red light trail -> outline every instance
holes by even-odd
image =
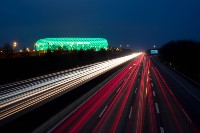
[[[134,132],[138,133],[147,132],[154,133],[167,131],[171,131],[184,132],[185,128],[189,131],[197,132],[197,130],[193,124],[191,120],[178,101],[167,84],[167,83],[161,74],[156,67],[152,64],[151,59],[153,57],[146,56],[144,53],[141,55],[130,64],[126,67],[117,75],[86,101],[70,115],[58,126],[52,131],[56,133],[61,132],[68,132],[72,133],[77,132],[113,132]],[[181,118],[180,112],[186,117]],[[164,117],[166,120],[162,121]],[[164,113],[167,116],[163,116]],[[182,123],[184,126],[183,128]]]

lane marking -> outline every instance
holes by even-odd
[[[151,83],[152,88],[153,87],[153,83]]]
[[[117,93],[120,89],[120,86],[117,91]]]
[[[155,103],[156,111],[157,113],[161,113],[159,111],[158,105],[159,104]]]
[[[132,107],[131,107],[129,115],[129,120],[131,117],[132,111]]]
[[[99,116],[100,117],[101,117],[107,108],[107,106],[106,106]]]
[[[153,89],[153,95],[155,98],[156,94],[155,96],[155,91]]]
[[[160,127],[160,133],[164,133],[164,128],[162,127]]]
[[[140,73],[139,74],[140,76]]]
[[[135,94],[137,92],[137,88],[136,87]]]
[[[161,66],[160,65],[161,70],[162,68],[164,72],[165,71],[167,73],[177,82],[184,88],[185,88],[185,89],[189,94],[190,92],[190,96],[191,94],[199,103],[200,101],[200,100],[196,94],[191,91],[189,90],[191,89],[189,89],[184,85],[177,79],[176,80],[175,76],[178,77],[177,76],[176,74],[171,74],[169,71],[165,70],[165,68]],[[176,75],[174,76],[172,75]]]

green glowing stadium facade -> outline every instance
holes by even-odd
[[[44,38],[46,39],[41,39],[36,42],[35,47],[37,51],[44,50],[56,50],[60,49],[67,50],[79,50],[84,49],[82,50],[96,49],[94,50],[98,51],[103,48],[103,49],[107,50],[108,46],[107,40],[103,38]]]

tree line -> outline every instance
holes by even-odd
[[[171,41],[162,46],[159,50],[159,53],[162,60],[166,65],[172,66],[176,69],[180,71],[193,79],[199,82],[200,82],[200,63],[199,65],[200,57],[200,43],[199,41],[187,40],[174,40],[176,41]]]

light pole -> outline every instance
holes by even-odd
[[[16,45],[17,47],[17,42],[13,42],[13,52],[14,52]]]
[[[34,45],[34,53],[36,50],[36,42]]]
[[[31,50],[28,48],[25,49],[29,52]]]

